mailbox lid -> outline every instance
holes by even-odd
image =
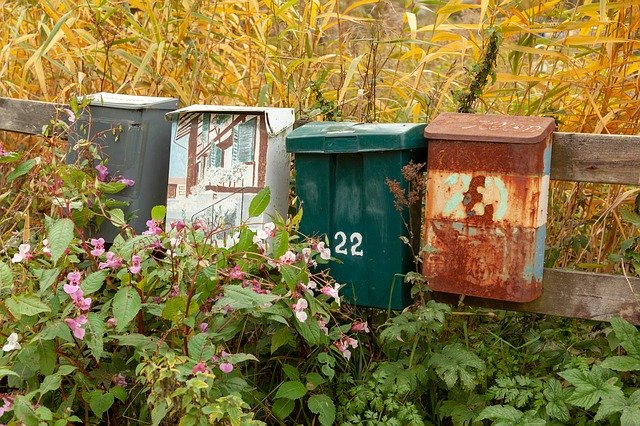
[[[442,113],[425,128],[424,136],[428,139],[481,142],[489,142],[519,144],[534,144],[542,142],[554,131],[555,123],[553,119],[548,117],[489,115],[484,115],[464,113]]]
[[[86,96],[91,99],[90,105],[103,107],[134,110],[151,109],[172,110],[176,108],[179,100],[175,98],[162,97],[140,96],[134,95],[118,94],[102,92],[92,94]]]
[[[403,150],[421,148],[426,148],[426,143],[423,134],[425,124],[401,123],[385,123],[381,124],[373,123],[341,122],[311,122],[291,132],[287,137],[286,147],[288,152],[299,153],[347,153]]]

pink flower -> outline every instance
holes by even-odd
[[[325,243],[323,242],[318,242],[315,248],[320,254],[320,257],[325,260],[329,260],[331,257],[331,253],[330,249],[325,247]]]
[[[64,292],[69,295],[72,299],[74,299],[83,295],[80,285],[72,282],[69,283],[64,285],[63,288]],[[77,296],[78,294],[79,292],[79,296]]]
[[[42,250],[43,253],[50,256],[51,255],[51,251],[49,246],[49,242],[48,239],[44,239],[42,242],[43,247]]]
[[[200,361],[193,367],[192,372],[193,374],[204,373],[208,373],[208,370],[204,362]]]
[[[300,298],[292,307],[293,310],[297,319],[301,322],[305,322],[308,317],[308,315],[304,310],[308,308],[308,303],[306,299],[302,298]]]
[[[2,398],[3,404],[0,408],[0,416],[4,415],[5,413],[10,412],[13,408],[13,398],[9,396],[3,396]]]
[[[74,112],[71,109],[67,108],[63,108],[64,112],[68,115],[67,119],[69,122],[70,123],[74,123],[76,120],[76,116]]]
[[[234,279],[242,280],[244,278],[244,274],[241,270],[239,265],[235,265],[229,272],[229,278]]]
[[[117,181],[120,183],[122,183],[129,187],[134,186],[135,182],[134,180],[122,177]]]
[[[141,257],[137,255],[133,255],[132,258],[131,265],[129,269],[132,274],[138,274],[141,270]]]
[[[171,288],[170,293],[169,291],[168,297],[174,297],[178,296],[180,290],[178,285],[173,285]]]
[[[176,220],[172,221],[171,220],[170,225],[171,229],[175,229],[179,232],[183,229],[184,229],[186,225],[184,221],[183,220],[179,220],[175,221]]]
[[[95,167],[98,173],[97,177],[99,181],[104,182],[106,179],[109,173],[107,167],[101,164],[100,164]]]
[[[127,386],[127,382],[125,377],[122,373],[118,373],[118,374],[113,376],[112,381],[116,386],[126,387]]]
[[[93,255],[97,257],[102,255],[105,251],[104,246],[105,241],[102,237],[98,239],[91,239],[90,242],[94,249],[89,252]]]
[[[329,284],[329,286],[325,286],[321,289],[321,293],[326,295],[331,298],[334,298],[338,305],[340,305],[340,298],[338,292],[341,285],[337,283],[332,288]]]
[[[291,264],[295,262],[296,260],[296,255],[291,251],[287,251],[286,253],[282,255],[279,259],[279,261],[285,264]]]
[[[24,260],[29,260],[33,258],[32,254],[30,252],[30,244],[20,244],[18,249],[18,253],[15,253],[11,261],[13,263],[18,263],[23,261]]]
[[[155,220],[149,220],[145,222],[148,228],[148,229],[141,234],[146,235],[158,235],[162,234],[162,229]]]
[[[317,319],[317,322],[320,329],[327,335],[329,334],[329,330],[328,329],[326,320],[322,317],[321,317]]]
[[[78,271],[72,271],[67,274],[67,280],[68,278],[70,284],[74,284],[79,285],[80,283],[81,277],[81,273]]]
[[[267,238],[274,237],[275,235],[275,225],[273,222],[269,222],[265,224],[264,224],[262,229],[257,231],[256,236],[258,239],[262,240],[266,240]]]
[[[79,290],[80,296],[75,298],[72,296],[76,308],[83,312],[85,312],[89,310],[91,306],[92,300],[91,298],[85,298],[82,296],[82,292],[83,291]]]
[[[223,362],[219,364],[219,368],[222,372],[226,374],[230,373],[233,369],[233,364],[232,364],[228,362]]]
[[[110,317],[106,322],[106,325],[109,327],[115,327],[117,325],[117,321],[114,317]]]
[[[334,341],[334,346],[339,350],[346,359],[350,359],[351,354],[349,347],[355,348],[354,349],[358,347],[358,341],[348,336],[344,335],[341,339],[335,342]]]
[[[107,252],[106,257],[107,261],[105,262],[100,262],[98,266],[100,268],[98,269],[115,268],[113,269],[118,268],[123,265],[122,264],[122,260],[120,258],[116,257],[115,253],[111,252]]]
[[[205,332],[206,332],[209,326],[208,323],[202,322],[204,323],[199,324],[199,330],[204,333]]]
[[[87,322],[87,319],[85,315],[79,315],[76,319],[72,319],[68,318],[64,320],[71,330],[74,336],[78,339],[82,340],[85,335],[85,330],[81,326]]]
[[[369,333],[370,331],[369,327],[368,329],[368,324],[365,320],[365,322],[356,322],[352,325],[351,330],[353,332],[359,332],[364,331],[365,333]]]

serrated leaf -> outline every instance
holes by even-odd
[[[322,426],[331,426],[335,420],[335,406],[332,400],[327,395],[321,394],[310,396],[308,402],[308,406],[311,411],[319,416],[318,418]]]
[[[86,296],[99,290],[102,286],[106,278],[109,274],[109,271],[105,270],[99,270],[87,275],[81,284],[81,288],[85,296]]]
[[[36,349],[39,358],[38,363],[39,370],[43,375],[47,376],[53,374],[55,370],[56,366],[57,357],[55,349],[55,343],[51,340],[37,340]]]
[[[36,159],[28,159],[17,166],[10,172],[6,176],[6,180],[9,185],[17,178],[24,175],[30,171],[37,163]]]
[[[71,219],[65,218],[55,220],[49,229],[48,236],[49,243],[52,261],[55,264],[69,246],[73,238],[74,225]]]
[[[253,241],[253,237],[255,236],[255,232],[247,228],[240,229],[240,232],[238,238],[238,242],[233,246],[233,251],[238,253],[254,251],[256,247],[257,247]]]
[[[56,281],[61,271],[61,268],[56,268],[52,269],[37,269],[33,270],[34,275],[38,278],[39,284],[39,293],[42,294],[48,290]]]
[[[640,215],[636,213],[630,209],[625,208],[621,208],[620,211],[620,215],[625,221],[630,223],[639,228],[640,228]]]
[[[567,402],[582,408],[588,409],[595,405],[601,398],[608,397],[613,397],[623,392],[616,384],[617,378],[613,377],[605,380],[604,372],[609,371],[597,366],[593,366],[591,370],[587,372],[583,372],[577,369],[571,369],[560,372],[559,375],[576,387]]]
[[[104,413],[113,405],[114,399],[114,395],[109,392],[105,393],[101,393],[101,391],[93,391],[89,403],[91,409],[98,418],[101,418]]]
[[[113,209],[108,211],[108,217],[114,226],[119,227],[126,225],[125,215],[123,210],[121,209]]]
[[[249,217],[256,217],[263,213],[267,207],[270,201],[270,190],[267,186],[257,193],[251,201],[248,211]]]
[[[292,400],[296,400],[301,398],[307,393],[307,389],[302,382],[298,381],[288,381],[283,383],[278,389],[275,396],[276,399],[282,398]]]
[[[282,370],[289,380],[298,381],[300,380],[300,374],[297,368],[289,364],[283,364],[282,366]]]
[[[157,342],[157,338],[136,333],[129,333],[131,334],[119,335],[109,335],[108,337],[112,339],[117,339],[119,344],[123,346],[132,346],[140,350],[155,350],[158,346]]]
[[[523,417],[523,413],[515,408],[510,406],[494,405],[495,406],[490,406],[483,409],[475,420],[478,421],[482,420],[505,421],[516,423]]]
[[[60,375],[56,374],[52,374],[47,376],[43,379],[39,389],[42,396],[48,392],[56,390],[60,387],[62,381]]]
[[[272,255],[275,260],[279,258],[286,253],[289,248],[289,235],[286,230],[278,231],[273,239],[273,250]]]
[[[119,386],[115,386],[109,390],[109,394],[110,393],[116,398],[122,402],[126,402],[127,396],[127,392],[124,387]]]
[[[123,287],[114,295],[112,307],[113,315],[117,322],[116,330],[120,331],[124,330],[138,313],[141,307],[141,300],[137,290],[130,286]]]
[[[0,290],[11,289],[13,284],[13,275],[10,267],[5,263],[0,261]]]
[[[285,264],[280,266],[280,272],[289,290],[294,291],[299,283],[304,283],[306,280],[306,271],[303,269],[294,265],[289,265]]]
[[[102,182],[98,181],[96,187],[100,191],[105,194],[115,194],[120,192],[128,186],[126,184],[119,182]]]
[[[265,307],[265,305],[269,305],[280,297],[272,294],[260,294],[255,292],[250,288],[246,288],[239,285],[228,285],[224,287],[224,296],[214,305],[219,309],[223,309],[225,306],[229,306],[235,310],[259,307]]]
[[[602,367],[617,371],[633,371],[640,370],[640,359],[633,356],[612,356],[607,358],[601,363],[601,367]]]
[[[288,327],[279,327],[274,333],[271,337],[271,354],[275,353],[279,348],[285,345],[290,344],[295,344],[293,336]]]
[[[328,337],[320,328],[315,320],[311,319],[306,319],[308,320],[304,322],[296,321],[292,321],[296,329],[307,343],[312,346],[328,344]]]
[[[271,410],[275,416],[281,420],[283,420],[289,416],[293,410],[295,406],[295,401],[288,399],[276,399],[274,402]]]
[[[103,338],[105,331],[105,323],[104,319],[94,312],[87,313],[87,323],[85,327],[88,333],[85,339],[93,357],[99,362],[104,350],[104,342]]]
[[[444,380],[449,389],[453,387],[459,380],[465,389],[470,390],[474,387],[477,378],[483,371],[485,367],[484,363],[479,357],[468,350],[460,344],[446,345],[440,352],[433,354],[428,363],[428,366],[433,367],[438,375]]]
[[[51,312],[50,306],[44,303],[37,297],[33,295],[18,295],[10,298],[6,299],[5,303],[12,315],[19,317],[22,315],[31,316],[46,312]]]
[[[635,355],[640,356],[640,334],[634,325],[633,325],[619,317],[614,317],[610,319],[610,323],[614,331],[615,335],[620,341],[621,346],[624,348],[628,355]]]
[[[188,347],[189,355],[192,359],[197,360],[205,360],[209,358],[214,354],[212,348],[207,347],[209,340],[207,333],[198,333],[191,337],[188,342]]]

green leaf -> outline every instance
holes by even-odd
[[[523,417],[523,413],[515,408],[510,406],[494,405],[495,406],[490,406],[483,409],[475,420],[478,421],[485,420],[489,420],[505,422],[512,422],[507,424],[515,424]]]
[[[86,327],[88,338],[85,338],[87,345],[91,352],[91,355],[99,362],[104,350],[104,343],[103,338],[105,331],[105,322],[103,317],[94,312],[87,313],[87,322]]]
[[[114,396],[111,392],[103,393],[98,390],[90,392],[90,397],[89,404],[91,409],[97,417],[101,418],[104,413],[111,407],[114,401]]]
[[[119,344],[123,346],[131,346],[136,348],[139,350],[154,350],[158,347],[157,338],[137,333],[129,333],[131,334],[119,335],[108,335],[109,338],[117,339]]]
[[[294,265],[290,265],[282,264],[280,270],[283,279],[288,286],[289,290],[294,291],[299,283],[304,283],[307,279],[306,271],[303,269]]]
[[[610,319],[610,323],[614,331],[615,335],[620,341],[621,346],[624,348],[628,355],[633,355],[640,356],[640,334],[634,325],[633,325],[619,317],[614,317]]]
[[[127,224],[125,218],[125,216],[123,210],[119,209],[113,209],[108,211],[108,217],[114,226],[119,227],[123,226]]]
[[[332,400],[327,395],[323,394],[318,394],[310,397],[308,401],[308,406],[310,410],[314,413],[319,415],[319,420],[322,426],[328,426],[332,425],[335,420],[335,406]]]
[[[573,385],[575,389],[567,401],[572,404],[583,408],[588,409],[595,405],[601,398],[608,397],[613,397],[622,394],[622,390],[616,384],[618,378],[614,377],[606,378],[605,375],[608,371],[596,365],[593,365],[591,371],[584,372],[577,369],[564,370],[558,374]]]
[[[289,235],[286,230],[278,231],[273,239],[273,250],[272,255],[275,260],[279,258],[286,253],[289,248]]]
[[[42,396],[47,393],[47,392],[57,390],[60,386],[62,382],[60,375],[56,374],[52,374],[47,376],[43,379],[39,389]]]
[[[39,370],[43,375],[47,376],[53,374],[55,370],[56,366],[57,357],[55,349],[55,343],[51,340],[36,340],[36,351],[39,357],[38,364]]]
[[[634,225],[635,226],[640,228],[640,215],[636,213],[630,209],[624,208],[622,208],[618,211],[620,212],[620,216],[626,221]]]
[[[55,264],[69,246],[73,238],[74,225],[71,219],[65,218],[58,219],[49,227],[48,238],[50,246],[52,261]]]
[[[276,399],[273,404],[272,409],[273,414],[279,419],[283,420],[291,414],[294,409],[295,405],[295,401],[293,400],[281,398],[282,399]]]
[[[61,271],[61,268],[56,268],[52,269],[33,269],[34,275],[38,278],[39,284],[39,293],[42,294],[48,290],[56,281]]]
[[[17,295],[7,299],[6,299],[5,303],[12,315],[19,317],[22,315],[31,316],[46,312],[51,312],[50,306],[42,302],[37,296],[31,295]]]
[[[298,381],[289,381],[283,383],[278,389],[275,396],[276,399],[282,398],[292,400],[300,399],[307,393],[307,389],[302,382]]]
[[[469,390],[473,389],[479,377],[484,372],[485,366],[484,362],[476,355],[468,350],[461,344],[446,345],[439,353],[435,353],[429,360],[428,365],[435,368],[436,373],[443,379],[450,390],[459,380],[465,389]]]
[[[250,217],[256,217],[263,213],[267,207],[269,203],[270,199],[270,190],[267,186],[257,193],[255,197],[251,201],[248,212]]]
[[[35,425],[39,425],[40,423],[35,414],[31,403],[26,396],[17,396],[14,401],[14,413],[17,419],[23,424],[28,426]]]
[[[237,243],[233,247],[233,252],[240,253],[250,251],[255,251],[256,246],[257,247],[253,241],[253,237],[255,236],[255,232],[247,228],[243,228],[240,232]]]
[[[601,363],[601,367],[606,368],[617,371],[633,371],[640,370],[640,360],[634,356],[612,356],[607,358]]]
[[[166,214],[166,206],[162,205],[157,205],[152,208],[151,213],[151,219],[157,222],[163,222],[165,218]]]
[[[543,393],[546,399],[549,401],[546,407],[546,411],[549,416],[557,419],[563,422],[570,422],[570,413],[566,403],[566,400],[569,394],[568,390],[562,388],[562,384],[556,379],[550,379]]]
[[[105,270],[100,270],[89,274],[84,279],[81,284],[81,288],[85,296],[86,296],[99,290],[102,286],[106,278],[109,274],[109,271]]]
[[[283,364],[282,367],[283,371],[289,380],[298,381],[300,380],[300,374],[297,368],[289,364]]]
[[[24,175],[30,171],[37,163],[36,159],[28,159],[17,166],[9,173],[6,176],[6,180],[9,185],[17,178]]]
[[[19,374],[9,369],[5,368],[0,368],[0,379],[4,377],[9,376],[19,377]]]
[[[235,310],[262,307],[273,302],[280,297],[272,294],[259,294],[253,291],[252,289],[243,287],[240,285],[228,285],[224,287],[224,296],[216,303],[215,307],[219,309],[223,309],[227,306],[229,306]]]
[[[13,275],[10,267],[5,263],[0,261],[0,290],[11,289],[13,284]]]
[[[279,348],[283,346],[288,344],[294,346],[295,346],[295,341],[291,332],[288,327],[279,327],[274,333],[271,337],[271,354],[275,353]]]
[[[109,390],[109,394],[110,393],[116,398],[122,402],[126,402],[127,396],[127,392],[124,387],[119,386],[115,386]]]
[[[328,337],[320,328],[315,320],[311,317],[306,320],[305,322],[301,322],[297,320],[294,320],[293,323],[296,329],[308,344],[312,346],[323,345],[328,344]]]
[[[181,324],[184,319],[190,315],[194,314],[198,308],[197,304],[193,300],[189,307],[189,313],[186,312],[187,308],[187,296],[177,296],[169,299],[165,304],[165,306],[162,312],[162,317],[166,319],[170,320],[176,325]]]
[[[115,295],[113,299],[113,306],[112,304],[113,315],[117,322],[116,330],[120,331],[124,330],[138,313],[141,307],[141,300],[139,295],[135,288],[129,286],[125,287],[122,287]]]
[[[102,182],[98,181],[96,187],[100,191],[105,194],[115,194],[120,192],[128,186],[126,184],[119,182]]]
[[[205,360],[210,359],[213,354],[213,349],[209,343],[209,336],[205,333],[199,333],[194,335],[189,339],[188,344],[189,357],[195,360]]]

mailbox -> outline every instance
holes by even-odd
[[[107,161],[107,167],[112,178],[122,177],[133,180],[135,184],[110,197],[118,201],[128,202],[128,206],[124,208],[126,214],[135,216],[129,223],[139,234],[147,229],[146,222],[150,217],[152,208],[156,205],[164,204],[166,200],[167,177],[169,164],[170,127],[164,118],[164,113],[176,109],[179,99],[170,98],[115,94],[102,92],[88,95],[91,100],[88,107],[89,114],[83,114],[75,124],[74,131],[70,134],[69,141],[72,147],[81,139],[87,139],[99,145],[101,153]],[[120,230],[105,221],[95,234],[103,237],[111,243]],[[71,149],[67,160],[73,162],[79,153]]]
[[[345,288],[340,290],[347,301],[359,306],[399,310],[411,304],[410,287],[404,283],[404,274],[412,270],[414,260],[411,248],[399,238],[408,233],[407,224],[415,236],[419,234],[419,225],[414,227],[420,214],[413,216],[408,210],[400,214],[394,207],[394,198],[385,181],[389,179],[399,182],[404,189],[407,185],[402,176],[402,167],[410,162],[421,163],[425,161],[426,148],[423,134],[424,124],[399,123],[387,124],[374,124],[339,122],[312,122],[293,131],[287,138],[287,150],[295,154],[296,192],[304,208],[299,231],[306,235],[326,235],[330,241],[333,256],[340,260],[329,264],[330,275]]]
[[[250,219],[252,224],[268,222],[275,211],[286,218],[287,213],[290,170],[290,157],[285,148],[285,135],[292,130],[294,119],[294,110],[289,108],[273,108],[202,105],[194,105],[168,113],[167,118],[172,122],[169,173],[167,196],[167,221],[178,220],[192,221],[201,219],[213,226],[222,224],[235,226],[248,220],[248,209],[251,201],[262,188],[269,187],[271,194],[270,203],[262,216]]]
[[[533,300],[541,295],[544,254],[552,135],[555,121],[550,118],[446,113],[439,116],[425,128],[424,134],[428,141],[428,171],[423,272],[432,290],[522,303]]]

